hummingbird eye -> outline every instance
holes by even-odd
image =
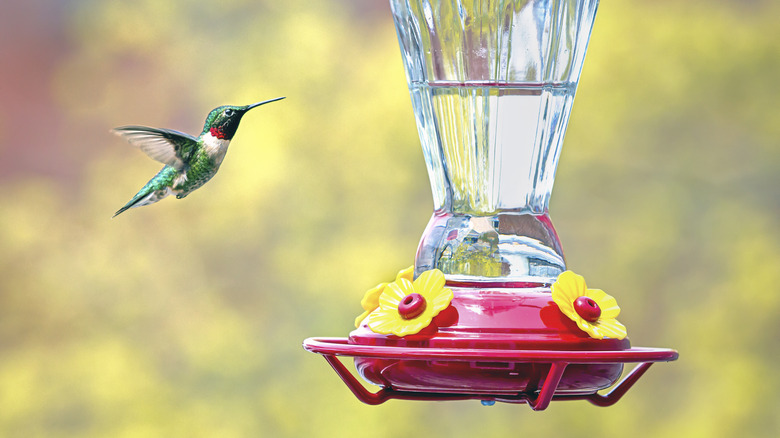
[[[231,109],[226,109],[224,112],[225,116],[227,116],[229,117],[233,115],[234,113],[235,112]]]

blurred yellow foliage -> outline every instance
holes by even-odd
[[[58,59],[49,84],[62,125],[56,128],[62,153],[81,162],[77,182],[29,173],[0,180],[0,437],[298,436],[381,437],[413,436],[611,436],[770,437],[780,430],[780,380],[776,371],[780,355],[780,204],[778,200],[780,117],[780,29],[775,22],[780,9],[773,1],[733,2],[632,1],[602,2],[560,163],[551,209],[571,267],[621,301],[621,317],[636,345],[676,347],[680,361],[655,366],[619,404],[606,410],[579,403],[555,403],[542,415],[522,406],[481,407],[477,402],[426,403],[392,402],[376,407],[362,406],[319,357],[303,352],[299,343],[308,336],[342,336],[348,334],[363,291],[409,264],[431,211],[430,192],[389,11],[338,1],[104,2],[84,0],[63,3],[51,12],[63,27],[69,45]],[[220,104],[243,104],[280,96],[288,99],[247,115],[217,178],[182,202],[171,199],[109,219],[157,169],[158,165],[107,133],[110,127],[134,123],[198,133],[207,111]],[[42,146],[5,144],[0,130],[0,149]]]

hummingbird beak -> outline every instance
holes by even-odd
[[[286,97],[279,97],[277,98],[276,98],[260,102],[248,105],[246,107],[244,111],[247,111],[256,107],[269,103],[284,99]]]

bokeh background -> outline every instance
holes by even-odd
[[[0,4],[0,437],[398,437],[542,436],[659,437],[770,437],[780,431],[780,109],[780,3],[771,0],[603,1],[599,9],[559,168],[551,209],[570,267],[618,298],[634,345],[678,348],[680,360],[654,366],[614,408],[596,408],[584,402],[557,402],[541,414],[513,404],[483,407],[477,402],[390,402],[374,408],[359,403],[320,357],[302,351],[301,340],[311,336],[345,336],[351,329],[364,291],[410,264],[433,205],[388,5],[382,0],[257,0],[185,1],[11,0]],[[114,125],[141,124],[198,133],[208,110],[223,103],[244,104],[280,96],[288,98],[247,114],[218,177],[183,201],[170,200],[110,218],[160,166],[108,132]]]

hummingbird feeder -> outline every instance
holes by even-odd
[[[514,0],[498,1],[390,0],[421,143],[433,193],[434,211],[420,242],[413,266],[398,273],[396,279],[367,291],[361,303],[365,312],[356,319],[356,329],[346,338],[309,338],[302,343],[306,350],[322,355],[361,402],[374,405],[390,399],[423,400],[479,400],[488,405],[496,402],[527,403],[535,410],[544,410],[552,400],[583,399],[601,407],[616,403],[654,362],[676,360],[676,350],[632,347],[617,316],[620,310],[615,299],[601,290],[588,288],[583,277],[567,270],[560,242],[548,214],[548,203],[562,143],[599,0]],[[338,357],[352,357],[361,378],[382,388],[371,393]],[[626,363],[637,365],[617,384]],[[613,387],[606,395],[598,392]]]

